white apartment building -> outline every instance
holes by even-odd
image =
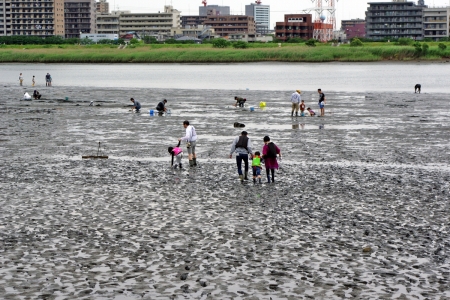
[[[139,35],[147,35],[170,36],[173,28],[181,28],[181,12],[175,9],[171,6],[164,6],[164,12],[152,13],[121,13],[119,17],[119,35],[121,36],[133,31]]]
[[[254,17],[256,25],[256,32],[259,34],[265,34],[269,33],[270,29],[270,5],[265,5],[253,3],[249,4],[251,5],[246,5],[245,8],[245,15]]]
[[[128,11],[113,11],[109,14],[97,14],[97,33],[100,34],[119,34],[119,19],[121,14],[129,14],[132,12]]]
[[[450,7],[444,7],[440,8],[424,8],[423,13],[423,24],[424,38],[430,38],[436,41],[440,40],[442,38],[446,38],[450,37]]]

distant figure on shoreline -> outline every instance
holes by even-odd
[[[23,78],[22,73],[20,73],[19,78],[20,86],[24,85],[23,84]]]
[[[135,112],[140,112],[141,106],[141,104],[136,100],[133,99],[135,98],[130,98],[130,101],[133,102],[133,107],[131,111],[135,110]]]
[[[46,82],[46,86],[52,86],[52,79],[50,74],[48,72],[45,77]]]
[[[35,84],[35,77],[33,74],[32,81],[32,85],[34,88]]]
[[[237,102],[233,105],[236,107],[238,106],[240,107],[244,107],[244,105],[246,101],[246,99],[244,98],[235,96],[234,98],[236,101]]]
[[[34,90],[33,94],[33,98],[36,100],[41,98],[42,95],[36,90]]]
[[[420,95],[421,91],[421,84],[416,84],[415,87],[415,93],[417,93],[417,91]]]

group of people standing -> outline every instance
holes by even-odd
[[[310,116],[315,116],[316,114],[310,107],[306,108],[306,106],[304,102],[305,101],[301,99],[301,90],[296,90],[291,96],[292,107],[291,116],[293,117],[295,111],[295,116],[298,117],[299,109],[300,111],[300,116],[305,116],[305,110],[307,111]],[[320,115],[322,118],[325,114],[325,108],[326,100],[325,95],[320,88],[319,90],[318,88],[319,99],[318,103],[320,110]]]
[[[50,74],[48,72],[45,77],[46,86],[52,86],[52,78]],[[21,72],[19,75],[19,82],[20,86],[23,86],[23,82],[24,80],[23,75]],[[36,84],[35,76],[33,74],[32,79],[32,86],[34,87]]]

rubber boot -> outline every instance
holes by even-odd
[[[243,175],[239,175],[239,178],[242,183],[243,183]]]
[[[293,117],[294,111],[291,112],[291,117]]]
[[[193,160],[189,160],[189,166],[192,167],[194,166]]]
[[[262,184],[262,180],[263,179],[259,178],[259,184]]]
[[[248,180],[247,173],[244,177],[244,180]]]
[[[182,164],[180,162],[179,167],[181,170],[182,168]]]
[[[295,116],[298,117],[298,112],[296,112]]]
[[[253,178],[253,183],[256,184],[256,178]]]
[[[196,159],[197,158],[193,158],[193,165],[196,166],[197,166]]]
[[[270,183],[270,175],[267,176],[268,183]]]

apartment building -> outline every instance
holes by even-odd
[[[164,12],[160,13],[122,13],[119,17],[119,34],[122,36],[130,32],[134,32],[140,35],[156,35],[163,36],[165,35],[170,36],[173,28],[181,28],[181,23],[180,18],[181,12],[175,9],[171,6],[164,6]]]
[[[207,20],[207,16],[197,16],[193,15],[195,16],[181,16],[181,28],[195,28],[200,26],[204,24],[202,23]]]
[[[256,35],[256,24],[254,18],[249,16],[237,15],[230,15],[224,16],[219,15],[215,16],[208,16],[207,20],[204,23],[205,26],[209,26],[214,29],[216,34],[222,37],[227,37],[239,33],[245,33],[251,36]]]
[[[299,38],[307,40],[313,38],[314,29],[314,25],[313,20],[311,14],[289,14],[284,16],[284,22],[276,22],[275,33],[275,37],[279,40],[284,41],[288,40],[292,38]]]
[[[64,0],[65,28],[65,38],[79,38],[81,34],[93,34],[97,33],[96,16],[97,7],[95,0]]]
[[[119,29],[120,15],[123,14],[129,14],[132,12],[128,11],[113,11],[109,14],[97,14],[97,33],[100,34],[119,34]]]
[[[101,0],[98,2],[96,2],[96,10],[98,14],[109,14],[109,3],[105,0]]]
[[[4,36],[17,35],[40,36],[40,37],[55,36],[64,36],[64,0],[18,0],[14,1],[2,0],[0,3],[0,35]]]
[[[440,8],[424,8],[423,13],[423,22],[424,38],[430,38],[436,41],[438,41],[443,38],[447,38],[450,37],[450,7],[444,7]]]
[[[256,32],[261,35],[268,34],[270,30],[270,5],[265,5],[254,3],[249,4],[251,5],[246,5],[245,8],[245,15],[249,16],[254,17],[256,25]]]
[[[375,40],[385,39],[410,38],[417,40],[423,40],[423,10],[426,6],[423,5],[423,1],[419,1],[419,5],[416,5],[415,2],[410,2],[402,0],[395,0],[391,2],[376,2],[368,3],[369,7],[366,13],[366,37]]]

